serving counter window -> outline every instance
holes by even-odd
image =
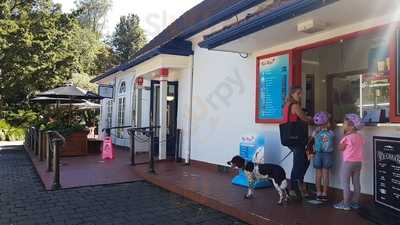
[[[313,102],[313,108],[307,111],[327,111],[331,113],[334,121],[338,123],[342,122],[345,114],[350,113],[357,113],[362,117],[365,123],[382,123],[389,122],[390,114],[390,73],[391,69],[389,52],[390,42],[390,35],[383,35],[379,33],[373,33],[347,40],[341,40],[334,44],[329,45],[304,51],[302,55],[302,68],[303,86],[307,86],[304,91],[311,91],[306,79],[313,78],[313,93],[312,100],[306,98],[304,107],[310,107],[310,102]],[[309,94],[304,95],[309,98]]]
[[[399,31],[395,34],[392,29],[383,29],[379,31],[367,32],[361,32],[354,35],[348,35],[341,39],[330,40],[324,43],[312,45],[274,54],[257,57],[256,112],[256,123],[278,123],[282,121],[282,108],[291,85],[303,85],[303,108],[311,115],[319,111],[326,111],[332,114],[334,122],[341,123],[346,113],[358,113],[365,123],[372,124],[394,122],[400,122],[400,80],[396,69],[400,64],[400,57],[395,58],[399,54],[400,38]]]

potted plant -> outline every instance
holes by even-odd
[[[46,126],[45,130],[50,130],[59,132],[65,139],[66,141],[63,146],[61,150],[61,156],[82,156],[88,154],[87,145],[87,136],[89,132],[85,125],[77,123],[67,124],[63,122],[54,122],[47,125]]]

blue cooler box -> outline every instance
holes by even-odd
[[[245,136],[241,137],[240,148],[240,156],[244,158],[247,161],[252,161],[253,158],[256,151],[259,147],[263,147],[265,143],[264,137],[262,136],[254,137],[256,136]],[[248,187],[248,180],[243,170],[240,170],[239,175],[235,176],[232,181],[233,184],[245,187]],[[265,188],[270,187],[272,186],[271,182],[267,181],[256,181],[255,185],[255,189]]]

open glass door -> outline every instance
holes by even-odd
[[[175,159],[176,155],[176,151],[177,127],[177,121],[178,99],[178,81],[174,82],[168,82],[167,99],[167,159]],[[150,118],[151,123],[152,121],[152,126],[160,126],[160,86],[159,81],[151,81],[151,91]],[[156,155],[158,157],[159,141],[159,129],[156,129],[154,147]]]

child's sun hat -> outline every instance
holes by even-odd
[[[360,130],[363,126],[362,120],[359,115],[352,113],[348,114],[345,115],[345,120],[346,120],[350,121],[357,130]]]
[[[314,115],[313,120],[316,125],[323,125],[327,123],[328,123],[329,119],[329,114],[325,112],[319,112]]]

